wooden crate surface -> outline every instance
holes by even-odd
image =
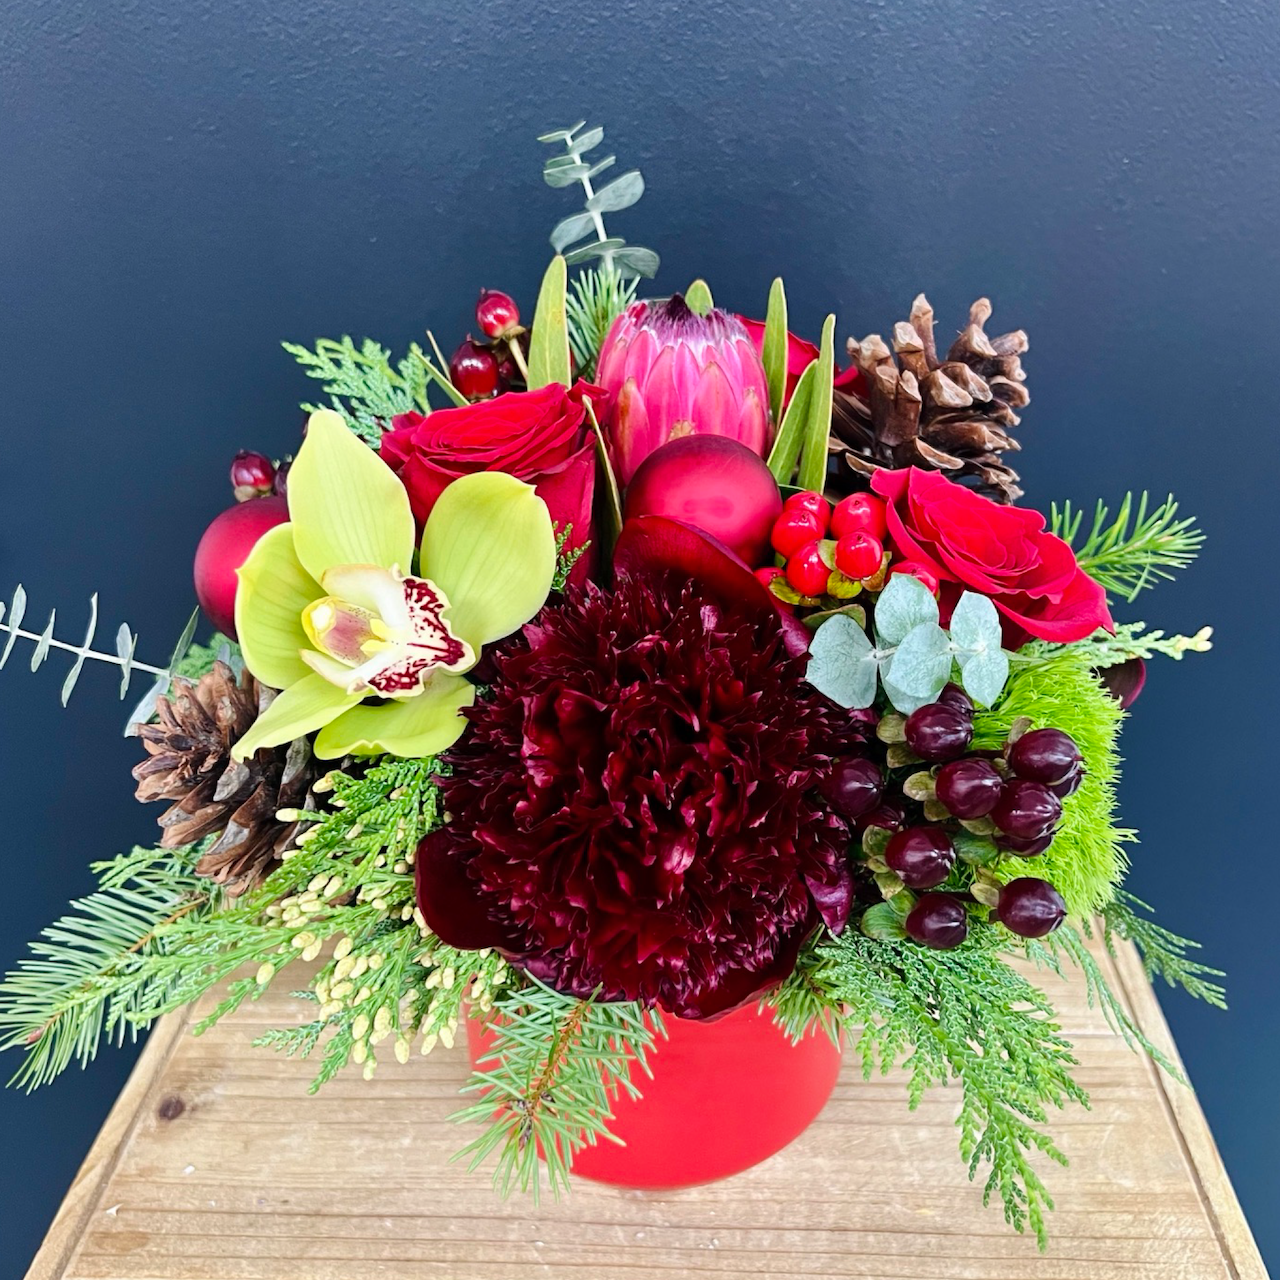
[[[436,1280],[522,1280],[526,1277],[614,1280],[863,1277],[879,1280],[1253,1280],[1267,1275],[1194,1096],[1130,1051],[1085,1004],[1081,985],[1048,977],[1094,1110],[1072,1109],[1053,1119],[1071,1168],[1048,1167],[1047,1180],[1057,1203],[1048,1253],[1009,1230],[966,1178],[956,1152],[954,1090],[935,1091],[914,1114],[907,1112],[900,1076],[864,1083],[849,1067],[821,1117],[795,1144],[754,1170],[717,1185],[672,1193],[625,1192],[581,1181],[564,1202],[499,1201],[484,1178],[447,1162],[466,1135],[447,1121],[468,1068],[460,1049],[383,1065],[370,1083],[352,1072],[309,1098],[310,1066],[249,1046],[259,1029],[299,1018],[299,1003],[274,992],[198,1039],[185,1034],[190,1016],[162,1021],[94,1145],[29,1272],[29,1280]],[[1173,1054],[1170,1035],[1134,954],[1103,963],[1147,1034]]]

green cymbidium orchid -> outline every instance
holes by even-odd
[[[411,573],[416,530],[407,492],[389,467],[351,433],[338,413],[316,411],[289,477],[290,521],[262,536],[239,573],[235,620],[246,666],[264,684],[282,691],[233,749],[236,760],[319,729],[314,749],[320,758],[386,753],[408,758],[433,754],[453,745],[466,725],[459,712],[474,700],[474,686],[460,674],[476,664],[483,646],[511,633],[537,614],[549,594],[556,562],[555,539],[548,508],[529,485],[498,471],[460,477],[443,491],[425,524],[416,577]]]

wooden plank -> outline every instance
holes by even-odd
[[[347,1074],[309,1098],[312,1066],[248,1046],[264,1026],[286,1024],[302,1016],[296,1002],[274,990],[198,1039],[185,1036],[186,1020],[168,1020],[158,1029],[86,1162],[30,1274],[39,1280],[356,1280],[382,1276],[406,1280],[505,1280],[533,1275],[588,1280],[843,1277],[912,1280],[1255,1280],[1266,1274],[1194,1096],[1127,1049],[1086,1002],[1081,984],[1045,977],[1077,1051],[1094,1110],[1075,1108],[1055,1118],[1055,1133],[1073,1165],[1046,1174],[1058,1204],[1047,1254],[1011,1232],[966,1179],[955,1150],[955,1092],[935,1091],[913,1115],[906,1110],[901,1077],[864,1082],[848,1069],[819,1121],[791,1147],[755,1169],[717,1185],[672,1193],[625,1192],[580,1181],[563,1202],[500,1201],[484,1179],[447,1162],[466,1135],[448,1122],[468,1066],[460,1049],[383,1065],[371,1082]],[[1100,959],[1147,1034],[1173,1055],[1172,1040],[1135,955]]]

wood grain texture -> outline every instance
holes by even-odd
[[[461,1050],[437,1052],[401,1068],[388,1060],[371,1082],[344,1075],[313,1098],[305,1094],[312,1068],[248,1045],[261,1028],[300,1017],[286,993],[271,993],[197,1040],[186,1035],[187,1018],[169,1019],[158,1028],[71,1190],[28,1280],[501,1280],[541,1276],[585,1280],[847,1277],[902,1280],[1255,1280],[1267,1276],[1194,1096],[1131,1052],[1086,1005],[1081,984],[1048,979],[1094,1105],[1055,1116],[1054,1130],[1072,1165],[1047,1172],[1057,1203],[1048,1253],[1010,1231],[966,1178],[955,1151],[955,1093],[937,1090],[911,1115],[898,1076],[865,1083],[849,1069],[817,1123],[792,1146],[757,1168],[718,1185],[672,1193],[624,1192],[580,1181],[561,1203],[497,1200],[484,1179],[447,1162],[464,1135],[447,1121],[468,1068]],[[1167,1027],[1134,954],[1101,960],[1149,1036],[1176,1055]]]

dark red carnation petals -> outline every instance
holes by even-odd
[[[1102,669],[1098,673],[1108,692],[1126,709],[1135,702],[1145,686],[1147,670],[1145,661],[1140,658],[1132,658],[1122,663]]]
[[[677,1016],[692,1020],[713,1021],[732,1013],[757,999],[786,979],[794,968],[801,947],[814,928],[813,921],[808,921],[783,939],[769,964],[758,970],[739,969],[727,971],[715,986],[690,993],[678,1007],[671,1010]]]
[[[418,907],[432,932],[448,945],[461,950],[478,950],[489,948],[510,951],[516,944],[516,939],[510,931],[492,918],[478,885],[467,873],[466,860],[457,849],[453,834],[445,827],[425,837],[418,847],[415,859],[415,882]]]
[[[786,647],[792,657],[806,654],[812,634],[799,619],[785,612],[778,598],[757,579],[749,566],[722,542],[691,525],[660,515],[643,515],[627,520],[614,548],[614,568],[618,577],[642,578],[669,570],[686,580],[695,583],[726,608],[772,613],[778,620]]]

